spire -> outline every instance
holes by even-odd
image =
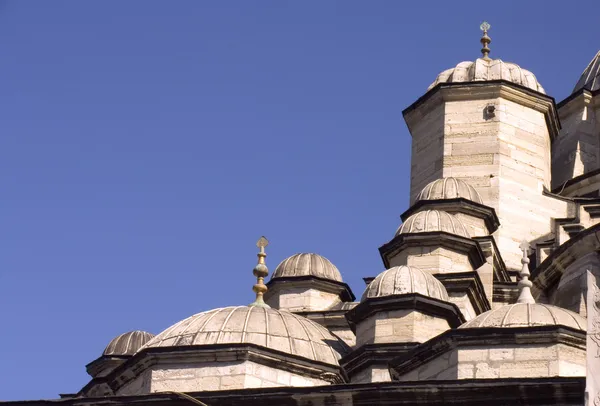
[[[521,279],[518,281],[519,295],[516,303],[526,303],[531,304],[536,303],[531,293],[531,288],[533,285],[529,278],[530,274],[528,265],[530,261],[529,261],[528,257],[529,243],[524,239],[520,246],[523,253],[523,256],[521,260],[522,265],[522,269],[519,275]]]
[[[484,60],[489,60],[492,58],[489,58],[490,49],[488,46],[491,42],[491,38],[487,35],[488,31],[491,27],[491,26],[488,22],[484,21],[480,26],[480,28],[483,32],[483,35],[480,41],[483,46],[481,50],[483,57]]]
[[[263,297],[264,293],[266,293],[268,289],[264,283],[264,279],[269,273],[267,266],[265,264],[265,256],[266,258],[265,248],[269,243],[267,239],[263,235],[256,244],[260,250],[258,254],[258,262],[253,270],[253,274],[257,277],[257,283],[253,286],[253,290],[256,294],[256,300],[248,306],[270,307],[264,302]]]

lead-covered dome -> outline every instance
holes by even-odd
[[[369,284],[362,297],[361,302],[367,299],[402,294],[407,294],[416,293],[433,298],[448,301],[448,294],[443,284],[431,274],[423,271],[415,267],[407,266],[397,266],[389,269],[381,273]]]
[[[451,177],[446,177],[429,183],[419,194],[416,199],[416,201],[425,200],[435,200],[446,199],[463,198],[482,204],[483,202],[479,194],[474,187],[470,185],[463,180]]]
[[[465,226],[458,218],[451,214],[443,211],[435,210],[426,210],[415,213],[406,219],[399,228],[396,233],[396,236],[402,234],[439,231],[447,232],[468,238],[470,238],[469,234]]]
[[[149,348],[201,345],[232,344],[253,344],[301,357],[313,361],[323,362],[330,365],[339,366],[338,359],[347,352],[347,346],[327,329],[316,323],[304,317],[285,311],[281,311],[270,308],[254,306],[236,306],[216,309],[194,315],[173,325],[152,339],[142,350]]]
[[[555,325],[560,325],[576,329],[585,331],[587,327],[587,320],[578,314],[562,308],[554,306],[536,303],[516,303],[485,312],[464,324],[458,328],[511,327],[525,327]]]
[[[282,261],[276,268],[273,274],[272,279],[287,277],[313,276],[338,282],[342,282],[342,276],[336,266],[331,263],[328,259],[320,255],[313,253],[298,253]]]
[[[541,93],[545,94],[545,91],[533,73],[520,67],[516,64],[503,61],[499,59],[487,59],[479,58],[473,62],[467,61],[459,63],[456,67],[444,71],[439,74],[436,79],[428,88],[428,91],[440,83],[473,82],[482,81],[505,80],[531,89]]]
[[[104,356],[125,356],[132,355],[153,338],[153,334],[143,331],[130,331],[116,337],[108,344],[103,353]]]

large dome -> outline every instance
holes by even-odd
[[[108,344],[103,353],[104,356],[121,356],[132,355],[153,338],[153,334],[143,331],[132,331],[120,335],[116,337]]]
[[[534,303],[516,303],[485,312],[475,318],[460,326],[459,328],[511,327],[526,327],[552,325],[560,325],[576,329],[585,331],[587,327],[587,320],[578,314],[562,308],[549,305]]]
[[[469,61],[459,63],[455,68],[446,70],[439,74],[434,82],[429,86],[428,91],[440,83],[475,82],[482,81],[505,80],[531,89],[545,94],[545,91],[532,72],[524,69],[513,63],[505,62],[499,59],[486,59],[480,58],[473,62]]]
[[[283,277],[290,277],[313,276],[338,282],[342,282],[342,277],[338,269],[326,258],[320,255],[313,253],[298,253],[282,261],[276,268],[273,274],[272,279]]]
[[[419,194],[416,199],[416,201],[425,200],[435,200],[446,199],[463,198],[482,204],[483,202],[479,194],[474,187],[470,185],[463,180],[451,177],[445,177],[447,178],[438,179],[428,184]]]
[[[216,309],[194,315],[173,325],[155,337],[142,349],[158,347],[169,347],[199,345],[232,344],[253,344],[327,364],[338,366],[338,361],[347,351],[347,346],[329,331],[320,325],[304,317],[285,311],[281,311],[270,308],[253,306],[236,306]]]
[[[443,211],[433,210],[423,210],[412,215],[407,219],[403,223],[397,231],[396,236],[402,234],[426,232],[442,231],[465,237],[470,238],[467,230],[463,223],[458,218],[453,215]]]
[[[416,293],[441,300],[448,301],[448,294],[443,284],[431,274],[414,267],[406,266],[399,266],[388,269],[380,274],[369,284],[362,297],[361,302],[369,298],[374,298],[394,295],[399,294],[407,294]]]

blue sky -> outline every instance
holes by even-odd
[[[251,302],[257,238],[264,234],[270,239],[267,262],[271,270],[284,258],[297,252],[315,251],[336,264],[358,297],[363,292],[362,276],[373,276],[384,270],[377,248],[392,237],[408,204],[410,137],[400,112],[421,96],[440,71],[479,56],[479,25],[485,18],[491,23],[492,57],[517,63],[534,72],[547,91],[559,101],[568,95],[584,68],[600,47],[599,31],[584,13],[597,7],[596,1],[508,1],[486,4],[479,1],[254,1],[67,1],[0,1],[0,361],[0,400],[51,398],[78,391],[88,380],[84,366],[98,356],[113,336],[137,328],[157,333],[189,315],[216,307]]]

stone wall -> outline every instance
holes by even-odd
[[[389,369],[386,365],[372,365],[365,368],[359,372],[352,376],[351,383],[360,383],[383,382],[390,382],[391,380]]]
[[[521,346],[516,345],[490,348],[461,348],[450,351],[399,377],[401,381],[422,380],[472,379],[551,377],[556,376],[569,377],[576,376],[581,377],[586,375],[585,356],[585,351],[562,344],[542,345],[529,344]]]
[[[472,272],[473,268],[466,254],[442,247],[428,246],[423,247],[409,247],[404,249],[389,260],[390,267],[406,265],[415,267],[432,274],[442,273],[463,272]]]
[[[417,342],[422,343],[451,328],[445,319],[428,315],[415,310],[407,309],[405,310],[394,310],[379,312],[359,322],[356,328],[356,343],[357,347],[366,344],[394,343],[405,342]]]
[[[156,365],[119,390],[117,395],[135,395],[168,391],[188,392],[222,390],[267,387],[307,386],[329,385],[330,383],[323,380],[307,377],[250,361],[200,363],[196,365],[187,365],[183,367],[176,365]]]
[[[282,309],[294,312],[321,311],[328,309],[342,301],[338,294],[322,291],[312,288],[308,288],[304,286],[290,286],[290,283],[282,286],[273,285],[266,302],[272,307],[278,309]]]

